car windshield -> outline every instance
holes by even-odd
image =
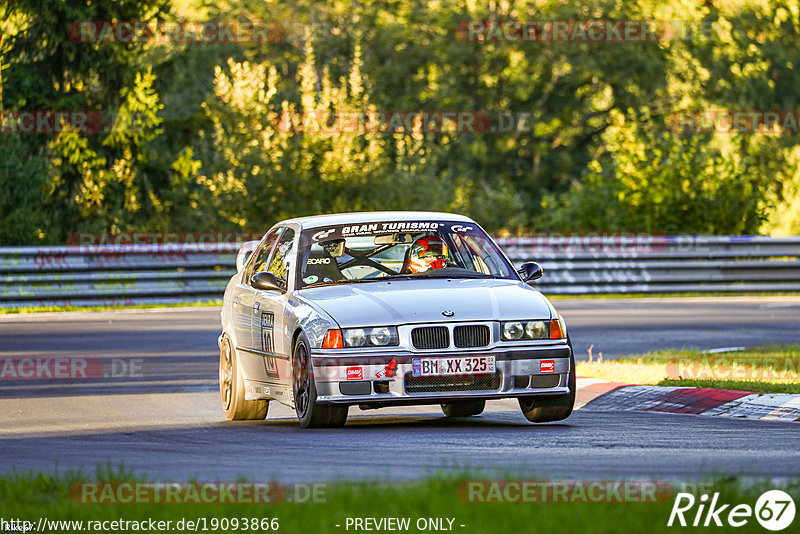
[[[302,232],[299,251],[299,288],[321,285],[368,282],[390,279],[425,278],[495,278],[518,279],[514,269],[483,230],[474,223],[439,221],[387,221],[383,222],[333,226],[309,229]]]

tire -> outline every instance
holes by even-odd
[[[296,414],[301,425],[305,428],[335,428],[344,426],[348,415],[349,406],[326,405],[317,403],[317,394],[309,350],[309,344],[305,334],[301,333],[297,341],[293,355],[293,389]]]
[[[484,411],[486,401],[482,399],[470,400],[457,401],[449,403],[445,403],[441,404],[442,409],[446,417],[465,417],[478,415]]]
[[[244,382],[239,367],[237,354],[227,334],[223,334],[220,352],[219,377],[221,401],[223,409],[227,418],[232,421],[237,420],[264,420],[267,416],[269,401],[263,400],[245,400]]]
[[[568,385],[570,392],[564,395],[519,397],[519,405],[522,412],[529,421],[539,423],[559,421],[565,419],[571,415],[574,406],[576,394],[576,376],[574,355],[571,342],[568,338],[568,344],[570,348],[570,371],[568,379]]]

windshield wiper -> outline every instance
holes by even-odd
[[[408,276],[409,279],[436,278],[488,278],[498,278],[495,276],[471,271],[467,271],[455,273],[439,273],[436,271],[432,271]]]
[[[394,279],[394,277],[383,277],[379,278],[374,278],[352,279],[337,280],[317,282],[310,284],[304,285],[301,289],[313,287],[317,287],[334,285],[353,284],[355,283],[370,282],[386,281],[390,279]]]
[[[389,281],[402,280],[431,279],[445,279],[449,278],[456,279],[460,278],[473,279],[502,279],[502,277],[467,270],[460,272],[440,273],[436,271],[432,271],[416,274],[399,274],[375,278],[349,279],[339,280],[324,282],[317,282],[303,286],[301,289],[334,285]]]

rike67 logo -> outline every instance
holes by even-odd
[[[796,511],[795,504],[791,496],[780,490],[771,490],[762,494],[756,502],[754,508],[747,504],[738,504],[734,505],[720,502],[720,493],[716,492],[710,497],[706,492],[697,499],[692,493],[677,493],[667,526],[679,525],[684,527],[688,526],[697,527],[722,526],[726,523],[733,527],[741,527],[749,523],[754,516],[758,523],[766,529],[773,531],[782,531],[792,524]]]

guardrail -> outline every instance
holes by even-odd
[[[239,243],[212,243],[206,244],[63,246],[49,247],[0,247],[0,307],[53,306],[136,305],[221,300],[227,281],[235,271],[235,260]]]
[[[733,292],[800,292],[800,236],[777,238],[761,236],[655,236],[644,234],[618,235],[610,237],[589,235],[582,236],[510,238],[496,240],[516,265],[532,259],[541,265],[546,275],[535,285],[546,294]]]
[[[589,234],[577,236],[547,236],[523,238],[497,238],[498,242],[516,265],[535,260],[544,268],[545,276],[533,284],[547,294],[730,292],[800,292],[800,237],[776,238],[757,236],[724,236],[714,237],[631,235],[605,236]],[[129,305],[220,300],[227,280],[235,271],[236,252],[240,246],[235,243],[208,244],[66,246],[62,247],[0,247],[0,307],[69,305],[80,306],[125,304]]]

